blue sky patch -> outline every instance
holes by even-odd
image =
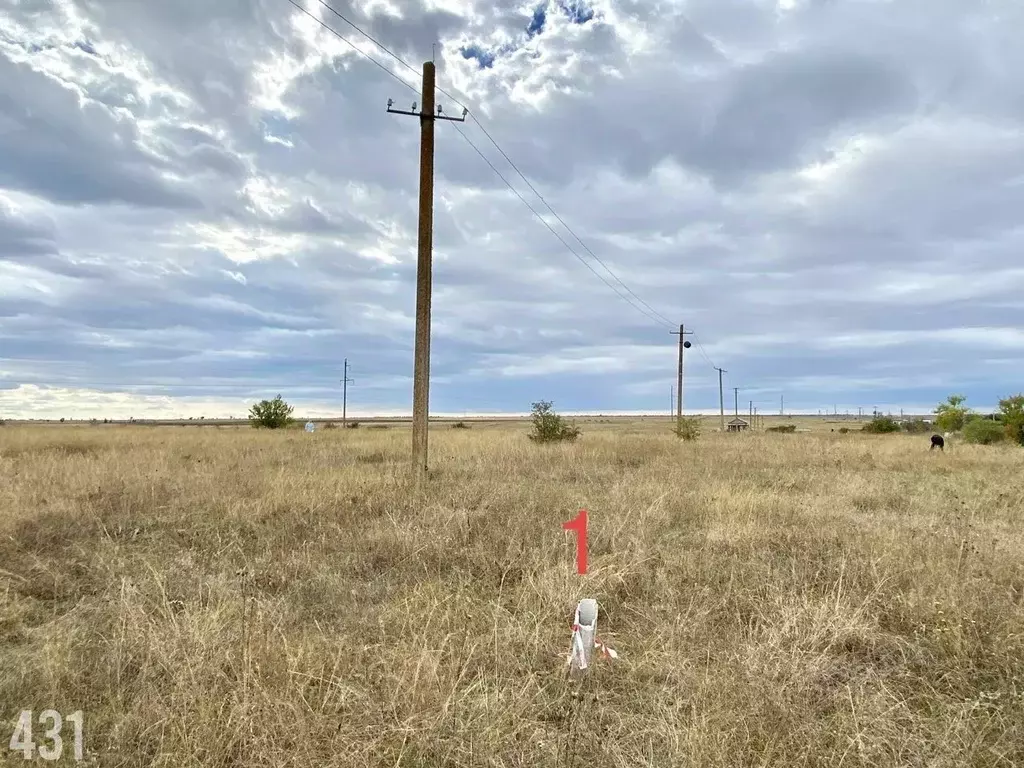
[[[594,19],[595,13],[588,3],[583,0],[559,0],[559,6],[572,22],[578,24],[584,24]]]
[[[465,59],[471,59],[476,60],[480,69],[492,68],[496,57],[495,52],[487,51],[477,44],[461,47],[460,52]]]
[[[544,5],[539,5],[534,11],[527,29],[528,38],[531,38],[542,33],[546,23],[546,9]]]

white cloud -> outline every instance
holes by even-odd
[[[716,364],[726,368],[729,385],[810,410],[841,402],[931,403],[955,389],[989,404],[1020,387],[1013,375],[1024,357],[1020,327],[1024,196],[1024,56],[1012,32],[1024,23],[1024,6],[1007,0],[972,6],[948,0],[908,4],[701,0],[632,4],[596,0],[575,13],[510,2],[339,2],[336,8],[413,65],[405,69],[315,2],[308,10],[415,86],[421,62],[436,55],[440,86],[464,102],[586,245],[580,245],[535,197],[472,119],[460,128],[583,258],[620,291],[629,293],[589,257],[588,247],[658,313],[694,329],[700,342],[687,357],[687,408],[717,406]],[[4,412],[136,410],[132,415],[231,409],[279,391],[311,407],[334,403],[342,357],[355,365],[353,393],[369,410],[404,411],[409,406],[417,241],[418,127],[414,119],[387,114],[385,102],[417,97],[285,0],[101,4],[56,0],[12,6],[0,20],[0,378]],[[524,411],[533,399],[551,399],[564,411],[662,409],[674,379],[675,337],[596,278],[507,190],[449,123],[437,124],[432,407],[438,411]],[[438,95],[449,115],[459,110],[447,94]]]

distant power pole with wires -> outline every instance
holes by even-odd
[[[683,394],[684,372],[684,349],[691,348],[691,342],[685,339],[685,335],[692,335],[693,331],[686,331],[683,324],[679,324],[679,331],[672,331],[669,333],[679,336],[677,372],[676,401],[676,409],[677,427],[681,428],[681,424],[683,416]]]
[[[348,373],[349,365],[346,357],[344,360],[344,373],[342,381],[343,385],[343,409],[342,424],[343,428],[347,426],[347,385],[355,380],[349,378]]]
[[[724,407],[723,378],[723,373],[728,371],[717,367],[713,367],[719,372],[720,406],[720,422],[721,430],[724,434],[725,430]]]
[[[432,264],[434,125],[436,120],[464,122],[469,110],[463,108],[463,116],[458,118],[444,115],[440,106],[435,107],[436,72],[434,62],[424,62],[422,73],[422,110],[418,112],[415,101],[409,111],[392,108],[393,100],[388,100],[387,112],[419,117],[421,125],[417,278],[412,429],[412,461],[417,487],[426,476],[427,464],[429,404],[430,332],[432,287]]]

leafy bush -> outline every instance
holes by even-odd
[[[679,438],[683,440],[690,441],[696,440],[699,436],[701,431],[701,419],[693,417],[679,419],[673,429],[673,433]]]
[[[1005,432],[1008,438],[1019,445],[1024,446],[1024,394],[1019,394],[1000,400],[999,405]]]
[[[767,428],[766,431],[770,432],[781,433],[795,433],[796,429],[796,425],[789,424],[787,425],[780,425]]]
[[[249,413],[249,418],[253,427],[272,429],[285,428],[295,421],[290,417],[294,409],[284,401],[279,394],[274,400],[264,400],[252,406]]]
[[[323,425],[323,429],[330,430],[336,429],[339,427],[335,422],[329,421]]]
[[[451,427],[453,429],[469,429],[468,425],[461,421],[459,421],[452,424]]]
[[[932,425],[928,424],[922,419],[913,419],[906,421],[903,425],[904,432],[905,431],[912,434],[917,434],[926,433],[932,431]]]
[[[839,428],[838,432],[842,434],[846,434],[850,432],[850,429],[847,427],[843,427]]]
[[[873,434],[885,434],[899,432],[901,427],[895,420],[890,417],[884,416],[877,416],[862,427],[862,431]]]
[[[962,430],[971,412],[969,408],[962,404],[967,400],[965,395],[953,394],[948,397],[946,402],[939,404],[936,409],[935,427],[941,432],[954,432]]]
[[[569,424],[559,415],[554,412],[550,401],[540,401],[532,404],[532,416],[533,432],[527,436],[531,441],[542,443],[564,441],[574,442],[580,435],[580,429],[573,424]]]
[[[1004,426],[997,422],[988,419],[977,418],[968,420],[963,429],[962,436],[964,442],[973,444],[988,445],[1000,442],[1006,439],[1007,435]]]
[[[360,422],[357,421],[347,422],[346,428],[351,429],[356,429],[360,427]]]

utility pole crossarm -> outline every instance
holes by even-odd
[[[425,111],[417,111],[417,104],[413,102],[412,110],[393,109],[393,99],[388,99],[387,113],[399,114],[425,118],[431,117],[435,120],[445,120],[455,122],[465,122],[469,110],[464,107],[462,117],[454,117],[443,114],[441,105],[437,105],[437,113],[428,115]]]

